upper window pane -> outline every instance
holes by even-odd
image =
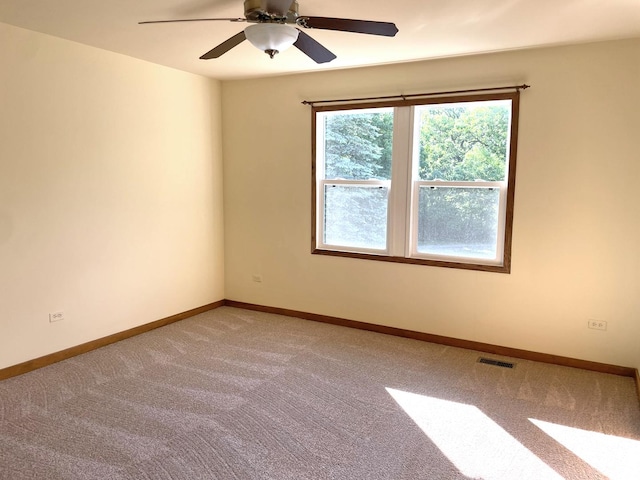
[[[387,108],[377,109],[356,110],[333,112],[326,112],[321,116],[324,126],[324,179],[363,180],[391,180],[391,163],[393,128],[393,108]]]
[[[450,104],[438,104],[419,106],[415,107],[416,135],[418,142],[419,165],[418,178],[422,180],[466,181],[506,181],[510,122],[511,100],[493,100]]]

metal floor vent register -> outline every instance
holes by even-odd
[[[515,367],[515,363],[508,362],[482,357],[478,358],[478,363],[481,363],[500,367],[513,369]]]

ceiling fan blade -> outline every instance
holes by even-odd
[[[294,44],[294,46],[304,53],[317,63],[326,63],[335,59],[336,55],[334,54],[304,32],[299,30],[298,40]]]
[[[246,39],[244,31],[239,32],[239,33],[228,39],[200,57],[200,59],[206,59],[218,58],[222,55],[241,43]]]
[[[190,22],[215,21],[243,22],[247,20],[244,18],[200,18],[198,19],[182,19],[166,20],[146,21],[138,22],[138,24],[150,24],[167,23]]]
[[[325,29],[385,36],[394,37],[398,31],[395,23],[361,20],[345,19],[341,18],[319,17],[312,17],[304,16],[297,19],[297,24],[302,27],[307,28]]]
[[[294,0],[262,0],[262,10],[270,14],[274,14],[282,17],[286,16]]]

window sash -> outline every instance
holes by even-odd
[[[466,263],[471,262],[484,265],[502,265],[504,253],[504,240],[505,236],[507,191],[507,182],[489,182],[481,181],[467,182],[463,181],[455,182],[439,181],[416,181],[412,182],[411,219],[408,226],[410,232],[406,250],[409,257],[429,260]],[[499,191],[496,240],[497,239],[495,256],[491,258],[483,258],[476,256],[463,256],[439,254],[431,252],[419,252],[419,237],[420,215],[419,207],[420,189],[423,187],[456,189],[486,189]]]
[[[391,185],[391,181],[387,180],[339,180],[335,179],[325,180],[319,180],[317,191],[317,201],[318,209],[316,229],[318,233],[317,248],[326,250],[385,255],[389,255],[389,221],[390,217],[389,210],[389,193]],[[335,186],[363,188],[370,188],[374,189],[378,188],[387,190],[387,199],[385,243],[386,247],[382,249],[352,246],[341,244],[325,243],[326,234],[325,225],[326,201],[325,192],[327,187],[333,187]]]

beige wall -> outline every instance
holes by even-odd
[[[534,351],[640,368],[640,186],[640,159],[638,139],[640,132],[640,40],[502,53],[398,65],[222,83],[225,204],[226,297],[233,300],[305,311]],[[522,94],[514,229],[513,267],[510,275],[317,256],[310,255],[310,108],[300,104],[301,100],[421,92],[525,83],[533,86]],[[607,320],[610,330],[602,332],[587,329],[587,319]],[[252,274],[262,274],[263,283],[252,282]]]
[[[0,249],[0,368],[53,352],[224,298],[306,311],[601,362],[640,367],[640,252],[640,157],[636,141],[640,127],[640,40],[505,53],[380,67],[243,81],[217,82],[107,52],[0,24]],[[316,256],[310,255],[310,110],[300,100],[476,87],[527,82],[534,88],[523,92],[512,274],[507,275]],[[609,331],[602,333],[586,329],[587,318],[609,321]],[[65,321],[50,325],[48,312],[65,311]],[[224,155],[224,246],[221,143]],[[252,274],[262,274],[263,283],[252,282]]]
[[[220,137],[220,84],[214,81],[85,46],[0,24],[0,225],[0,368],[18,363],[222,299],[224,295],[221,144]],[[48,313],[64,310],[66,320],[50,325]]]

